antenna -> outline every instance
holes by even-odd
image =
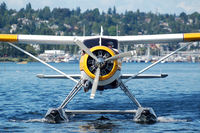
[[[101,31],[100,35],[103,36],[103,27],[101,25]]]
[[[102,41],[103,31],[103,27],[101,26],[100,36],[99,45],[101,46],[102,45]]]
[[[118,23],[116,26],[116,36],[118,36]]]
[[[83,26],[83,36],[85,36],[85,23]]]

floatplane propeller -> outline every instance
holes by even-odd
[[[96,63],[95,64],[96,69],[97,67],[95,74],[94,82],[93,82],[90,98],[93,99],[94,99],[95,95],[98,85],[100,75],[101,67],[103,67],[105,63],[106,62],[108,61],[120,59],[125,57],[129,57],[134,55],[134,52],[132,51],[121,53],[111,57],[107,58],[104,59],[103,57],[97,58],[96,55],[95,55],[86,47],[84,43],[76,39],[74,40],[77,45],[90,56],[94,59]]]
[[[116,114],[135,113],[134,120],[138,122],[156,122],[157,118],[152,108],[144,108],[137,100],[125,84],[132,79],[161,78],[167,77],[167,74],[142,74],[146,71],[177,52],[189,45],[194,41],[200,41],[200,33],[188,33],[152,35],[126,36],[103,36],[103,29],[101,26],[101,31],[99,36],[60,36],[38,35],[26,35],[0,34],[0,42],[8,42],[8,44],[42,63],[48,67],[56,71],[62,75],[44,75],[42,74],[36,75],[40,78],[67,78],[77,83],[58,108],[51,109],[46,113],[45,118],[47,121],[56,123],[63,121],[68,121],[68,115],[72,114],[76,114],[97,113],[114,113]],[[21,43],[30,44],[45,44],[74,45],[78,45],[85,54],[82,55],[80,61],[80,68],[81,74],[67,74],[54,67],[28,52],[15,45],[14,42]],[[120,54],[118,42],[133,42],[129,45],[136,44],[163,43],[170,42],[190,42],[171,53],[163,57],[157,61],[141,70],[135,74],[121,74],[121,66],[122,62],[121,59],[125,57],[130,57],[134,55],[134,51],[130,51],[121,53]],[[97,90],[114,89],[119,87],[129,97],[131,101],[137,105],[138,109],[136,110],[63,110],[66,106],[83,87],[85,92],[91,89],[90,99],[94,99]]]

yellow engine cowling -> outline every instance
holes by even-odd
[[[100,76],[99,80],[106,80],[113,76],[117,70],[121,69],[121,60],[113,60],[115,61],[111,61],[105,62],[105,63],[101,69]],[[81,56],[80,63],[80,70],[85,72],[90,78],[94,79],[95,77],[95,70],[96,72],[95,64],[95,60],[87,54],[85,54]],[[101,58],[105,59],[109,57],[113,56],[117,53],[112,50],[112,49],[105,46],[94,46],[96,47],[92,47],[90,50],[93,54],[97,56],[97,58]]]

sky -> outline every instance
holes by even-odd
[[[135,11],[138,9],[142,12],[149,12],[165,14],[167,13],[170,14],[175,14],[179,15],[181,12],[185,12],[186,14],[190,14],[194,12],[199,12],[200,14],[200,0],[0,0],[0,3],[5,2],[9,10],[10,9],[14,9],[18,10],[22,8],[25,8],[27,3],[31,3],[33,9],[41,9],[45,7],[45,6],[49,6],[52,9],[56,7],[64,8],[75,9],[80,6],[82,12],[83,12],[88,9],[92,9],[97,8],[102,12],[102,11],[107,12],[108,8],[112,8],[115,6],[118,13],[123,13],[127,10],[128,11]]]

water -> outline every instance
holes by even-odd
[[[36,74],[57,74],[54,71],[39,63],[18,64],[12,63],[0,63],[0,132],[121,132],[171,132],[200,132],[200,63],[172,63],[160,64],[146,73],[151,73],[155,74],[162,73],[169,73],[168,77],[164,79],[144,79],[133,80],[127,83],[130,89],[135,95],[143,106],[148,107],[152,107],[158,116],[158,122],[154,124],[138,124],[133,121],[133,115],[104,115],[105,117],[111,119],[106,121],[96,120],[103,115],[80,115],[73,116],[70,122],[58,124],[50,124],[45,122],[43,118],[48,109],[54,107],[58,107],[74,85],[75,83],[65,79],[40,79],[36,77]],[[135,109],[136,107],[123,93],[120,89],[116,89],[112,90],[107,90],[103,92],[97,92],[95,99],[90,101],[89,97],[90,93],[84,93],[82,89],[76,97],[72,100],[68,106],[68,109]],[[52,65],[69,74],[79,73],[79,68],[78,64],[71,64],[63,63],[55,64],[53,63]],[[127,64],[123,64],[122,73],[134,73],[150,64],[140,63],[129,63]]]

